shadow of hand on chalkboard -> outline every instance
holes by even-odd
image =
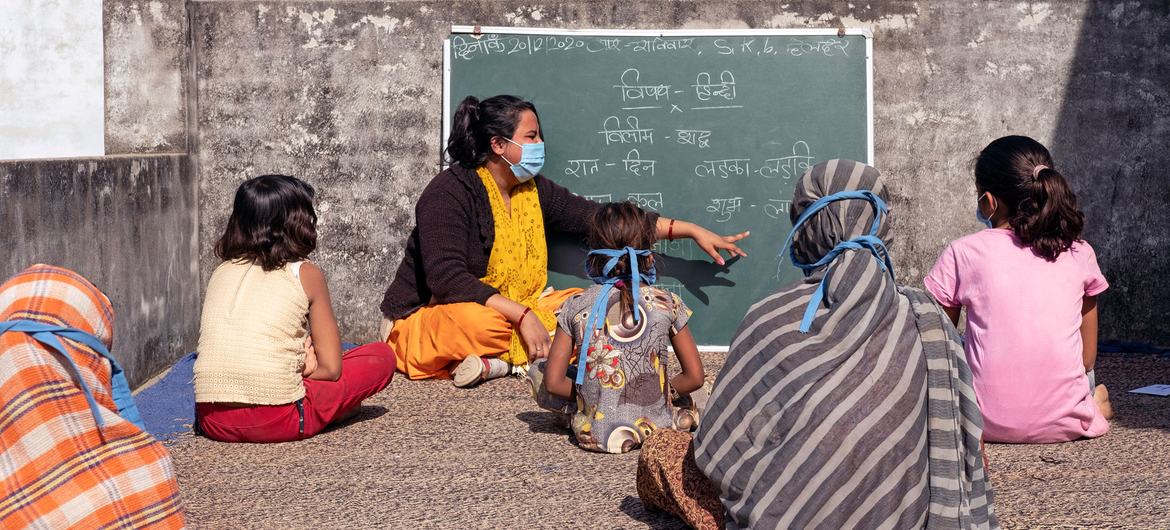
[[[709,287],[732,287],[736,285],[732,280],[718,275],[730,272],[730,267],[738,261],[738,256],[725,261],[726,265],[718,265],[707,258],[697,259],[687,259],[666,255],[656,254],[656,268],[659,278],[659,284],[665,283],[661,278],[668,277],[674,278],[703,305],[710,305],[710,295],[702,289]],[[570,275],[585,279],[584,264],[588,250],[581,239],[557,234],[549,237],[549,269],[554,272]]]
[[[720,265],[707,259],[692,260],[665,255],[656,255],[658,276],[668,276],[678,279],[680,284],[693,296],[704,305],[710,305],[710,296],[702,289],[708,287],[734,287],[737,283],[727,278],[718,275],[729,273],[730,267],[740,259],[738,256],[724,261],[726,265]]]

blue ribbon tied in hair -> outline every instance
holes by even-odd
[[[877,235],[884,215],[888,214],[889,210],[883,200],[870,190],[855,190],[838,192],[821,198],[811,204],[798,218],[788,236],[780,257],[787,252],[792,263],[803,271],[806,277],[821,268],[831,264],[842,253],[849,250],[868,250],[875,258],[883,271],[888,272],[893,280],[893,268],[886,245]],[[874,211],[874,219],[867,234],[841,242],[814,263],[803,263],[797,258],[793,242],[799,228],[816,213],[834,202],[843,200],[864,200],[870,203]],[[821,303],[827,290],[828,273],[827,270],[814,292],[804,313],[800,328],[801,333],[809,333],[817,308]]]
[[[18,319],[0,322],[0,334],[8,332],[22,332],[44,345],[61,354],[67,366],[72,372],[86,400],[99,431],[106,425],[92,392],[76,364],[59,338],[65,338],[87,346],[110,362],[111,370],[111,394],[117,408],[117,414],[145,431],[145,426],[134,401],[123,370],[102,342],[96,337],[84,331],[63,326],[51,325],[31,320]]]
[[[586,266],[586,272],[592,281],[603,286],[600,291],[589,312],[584,331],[578,356],[578,365],[575,384],[582,385],[585,379],[588,349],[592,332],[603,325],[610,293],[615,285],[621,281],[627,282],[631,289],[635,322],[640,323],[642,317],[639,302],[639,288],[642,281],[652,286],[656,281],[655,267],[651,266],[644,274],[640,273],[638,266],[638,256],[650,256],[653,251],[646,249],[637,249],[627,246],[622,249],[594,249],[589,252],[587,256],[605,256],[609,258],[598,275],[592,275]],[[623,256],[628,256],[630,271],[628,275],[609,276]]]

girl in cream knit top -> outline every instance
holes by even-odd
[[[241,405],[282,405],[296,402],[305,396],[304,378],[336,382],[341,372],[340,339],[322,272],[306,260],[316,245],[316,214],[312,204],[315,189],[292,176],[266,175],[247,180],[237,191],[225,232],[216,244],[215,253],[224,261],[214,270],[206,290],[194,373],[196,402]]]
[[[342,353],[340,337],[324,273],[307,259],[316,246],[316,214],[312,204],[314,188],[293,176],[265,175],[247,180],[238,188],[225,232],[215,245],[216,255],[223,261],[213,272],[206,290],[197,355],[194,367],[197,429],[206,437],[225,442],[284,442],[304,439],[357,411],[362,401],[386,388],[395,370],[395,353],[383,342],[367,344]]]
[[[223,263],[216,268],[209,282],[203,308],[197,360],[194,367],[196,401],[275,405],[295,402],[304,396],[302,377],[305,361],[305,342],[309,301],[299,279],[292,273],[293,263],[269,272],[255,262],[236,260]]]

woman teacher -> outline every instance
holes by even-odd
[[[409,238],[401,264],[380,305],[384,317],[380,335],[396,350],[398,370],[411,379],[452,377],[456,386],[464,387],[510,373],[513,366],[524,366],[528,360],[547,356],[556,311],[564,300],[579,290],[546,290],[548,264],[546,230],[583,235],[598,204],[576,195],[539,174],[544,160],[544,147],[537,111],[532,103],[513,96],[501,95],[482,100],[467,96],[456,109],[446,150],[451,165],[437,175],[424,190],[416,206],[416,225]],[[731,256],[747,256],[735,243],[749,234],[720,236],[691,222],[657,217],[658,238],[689,237],[719,264],[725,264],[720,250]]]

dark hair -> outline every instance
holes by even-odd
[[[653,216],[633,203],[628,201],[605,203],[592,216],[587,242],[590,249],[621,249],[627,246],[637,249],[649,249],[656,243],[656,224]],[[593,255],[588,258],[586,265],[591,276],[600,276],[609,257]],[[618,277],[630,274],[629,256],[622,256],[608,277]],[[621,289],[622,311],[631,310],[633,302],[629,286]],[[648,270],[652,262],[652,256],[638,256],[639,273],[643,273]]]
[[[976,183],[979,191],[992,193],[1007,209],[1009,224],[1020,241],[1046,260],[1053,261],[1081,237],[1084,224],[1083,214],[1078,208],[1076,196],[1061,173],[1056,170],[1049,151],[1034,139],[1023,136],[1005,136],[992,142],[982,150],[975,164]]]
[[[498,95],[481,101],[473,96],[466,97],[455,110],[452,120],[452,127],[447,141],[446,154],[448,161],[458,163],[468,169],[481,166],[492,152],[490,141],[496,137],[511,138],[514,134],[522,112],[527,110],[536,114],[536,108],[532,103],[515,96],[507,95]]]
[[[294,177],[282,175],[264,175],[249,179],[240,185],[235,195],[233,207],[225,232],[215,245],[215,254],[224,261],[243,259],[259,263],[265,271],[275,270],[289,262],[306,259],[316,246],[316,226],[317,218],[312,202],[316,192],[310,185]]]

